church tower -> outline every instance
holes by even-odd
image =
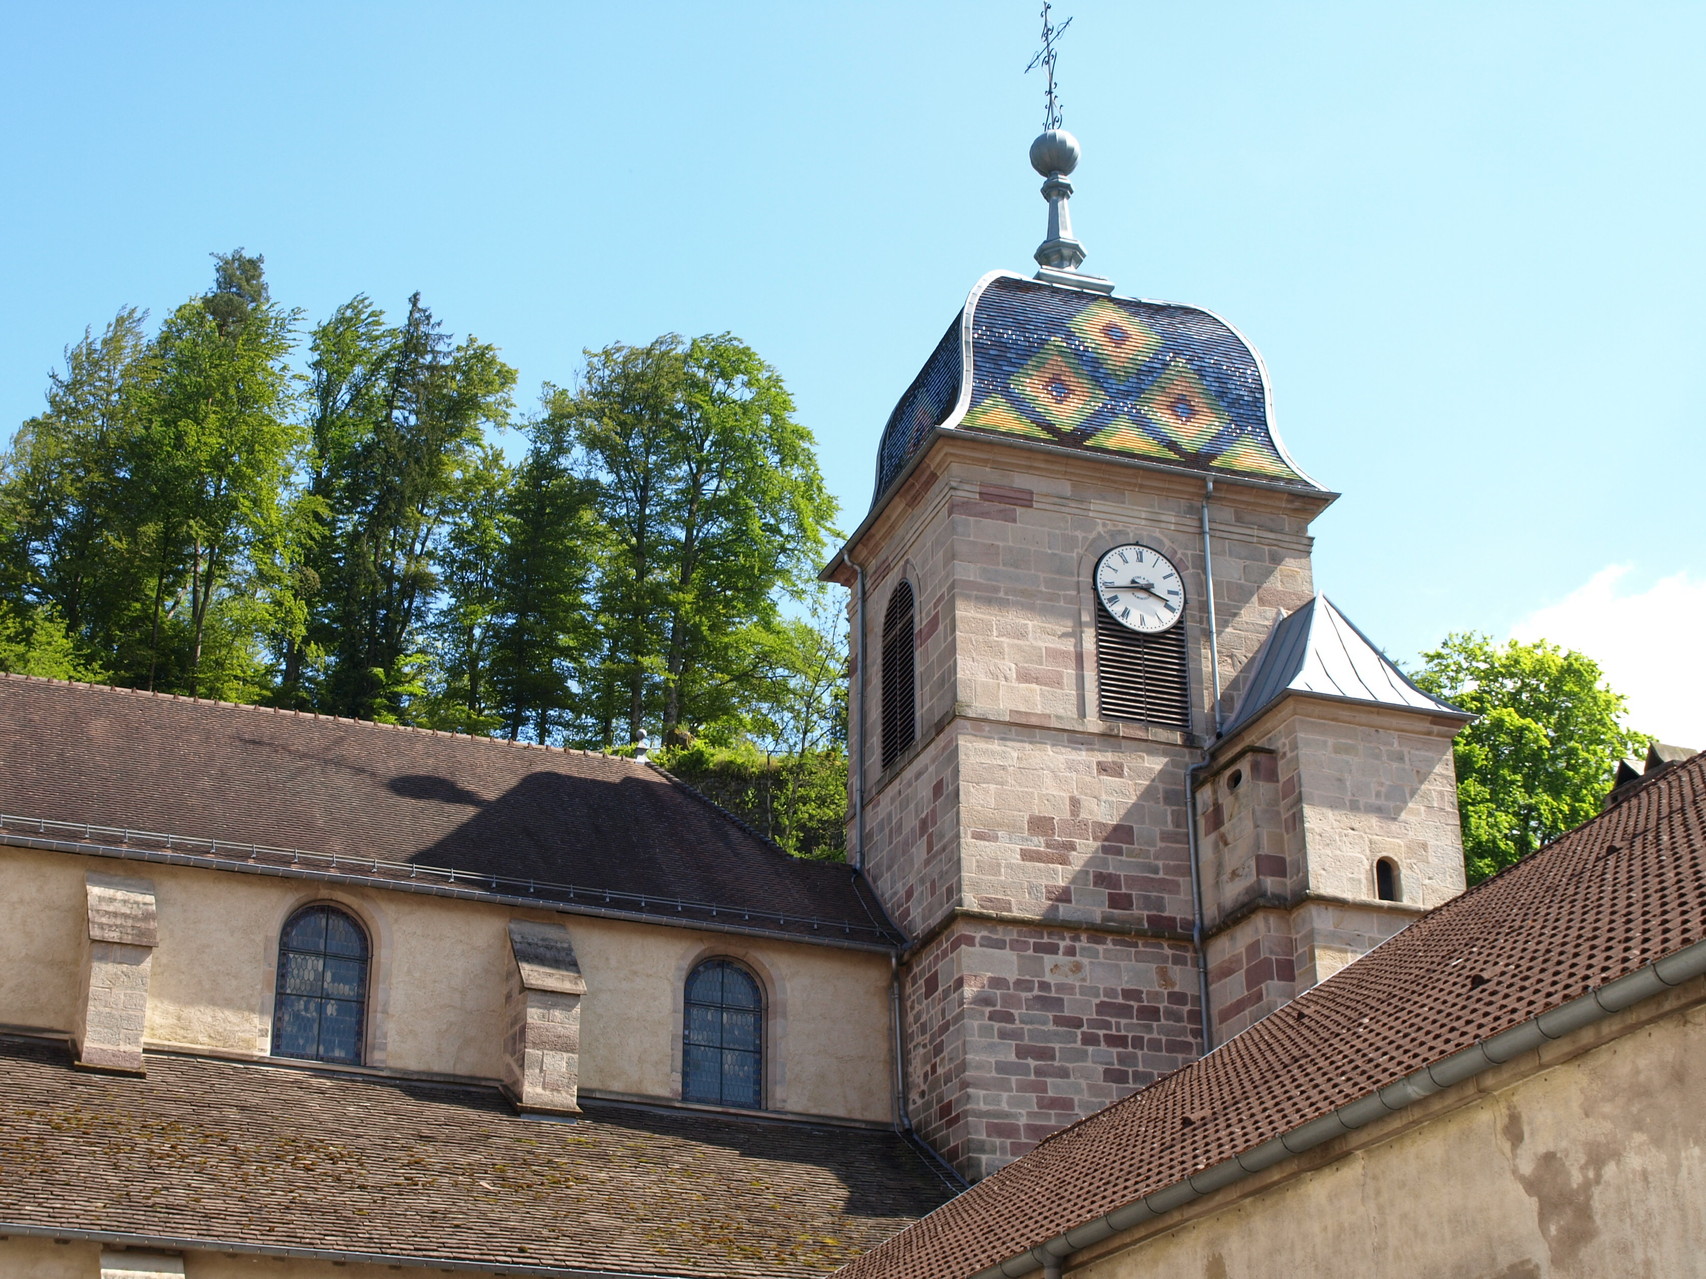
[[[1289,457],[1273,427],[1265,370],[1253,347],[1223,319],[1194,307],[1117,296],[1110,282],[1084,273],[1068,210],[1079,145],[1055,126],[1031,147],[1050,217],[1034,277],[996,270],[979,281],[891,415],[879,446],[873,507],[823,575],[850,588],[854,650],[849,848],[909,942],[900,971],[906,1118],[969,1178],[985,1176],[1054,1131],[1198,1056],[1463,887],[1449,743],[1464,716],[1415,689],[1313,589],[1309,524],[1335,498]]]

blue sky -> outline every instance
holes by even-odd
[[[395,310],[418,288],[449,328],[495,342],[521,371],[523,398],[575,377],[583,348],[677,332],[734,331],[782,371],[814,433],[849,529],[869,503],[873,449],[886,415],[977,277],[992,267],[1030,268],[1045,210],[1024,154],[1041,121],[1041,78],[1020,74],[1037,42],[1033,0],[884,4],[32,3],[1,10],[0,430],[33,413],[62,347],[127,303],[163,314],[211,279],[208,253],[240,245],[265,254],[275,296],[319,318],[358,291]],[[1706,621],[1706,540],[1700,536],[1706,272],[1703,244],[1706,4],[1448,2],[1171,4],[1067,0],[1060,70],[1067,125],[1084,143],[1073,216],[1093,269],[1132,295],[1196,303],[1232,319],[1264,352],[1287,447],[1342,498],[1317,524],[1317,582],[1378,642],[1405,659],[1452,630],[1543,632],[1595,654],[1635,700],[1635,724],[1706,747],[1706,710],[1690,660]]]

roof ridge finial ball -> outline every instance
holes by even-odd
[[[1038,136],[1031,145],[1029,153],[1030,162],[1038,174],[1046,178],[1056,176],[1070,175],[1076,167],[1081,155],[1080,144],[1072,134],[1062,129],[1049,129]]]

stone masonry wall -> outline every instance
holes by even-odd
[[[1060,928],[958,920],[925,947],[907,971],[908,1033],[916,1064],[908,1075],[909,1108],[925,1137],[972,1178],[980,1178],[1025,1153],[1051,1132],[1128,1094],[1200,1053],[1194,955],[1189,944]]]
[[[1361,955],[1435,905],[1463,890],[1463,871],[1450,747],[1457,722],[1442,716],[1295,696],[1278,704],[1223,747],[1220,758],[1197,792],[1215,1040],[1224,1040]],[[1397,864],[1402,891],[1397,903],[1378,900],[1375,865],[1383,857]]]
[[[929,939],[906,963],[908,1079],[915,1123],[971,1176],[985,1175],[1049,1132],[1198,1054],[1184,773],[1214,725],[1200,526],[1201,481],[1087,457],[1039,453],[977,436],[940,440],[849,553],[866,568],[866,666],[854,676],[865,702],[866,870],[889,912],[910,935]],[[1185,626],[1195,724],[1193,733],[1098,717],[1092,569],[1102,551],[1129,540],[1160,548],[1180,567],[1188,595]],[[1311,597],[1308,525],[1321,499],[1224,484],[1210,506],[1220,670],[1229,693],[1274,621]],[[880,624],[888,596],[904,576],[917,596],[918,745],[886,772],[880,768]],[[1087,966],[1079,975],[1047,972],[1036,945],[1071,948],[1047,962]],[[1055,1018],[1095,1019],[1097,1026],[1059,1024]]]

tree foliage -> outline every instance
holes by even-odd
[[[311,328],[272,299],[262,257],[239,250],[214,256],[214,281],[150,332],[147,314],[129,307],[70,347],[48,385],[45,410],[22,425],[0,458],[0,669],[577,746],[625,750],[644,732],[657,733],[759,828],[802,855],[838,855],[845,802],[845,627],[813,576],[835,511],[781,375],[729,333],[589,350],[573,386],[544,385],[538,409],[519,422],[524,449],[504,451],[516,375],[490,344],[449,334],[417,293],[396,320],[359,293]]]
[[[672,745],[738,721],[764,681],[763,642],[779,613],[779,595],[802,594],[835,509],[816,465],[810,433],[793,419],[793,402],[779,376],[741,341],[726,334],[686,341],[669,334],[644,347],[614,346],[588,353],[586,374],[569,410],[574,444],[584,458],[603,535],[595,608],[601,664],[590,676],[584,710],[598,745],[634,740],[654,714]]]
[[[1487,878],[1600,812],[1618,761],[1645,748],[1648,738],[1621,726],[1624,699],[1604,685],[1599,667],[1590,658],[1545,642],[1496,644],[1485,634],[1453,633],[1425,657],[1417,685],[1477,716],[1455,739],[1454,753],[1466,864],[1471,884]]]

